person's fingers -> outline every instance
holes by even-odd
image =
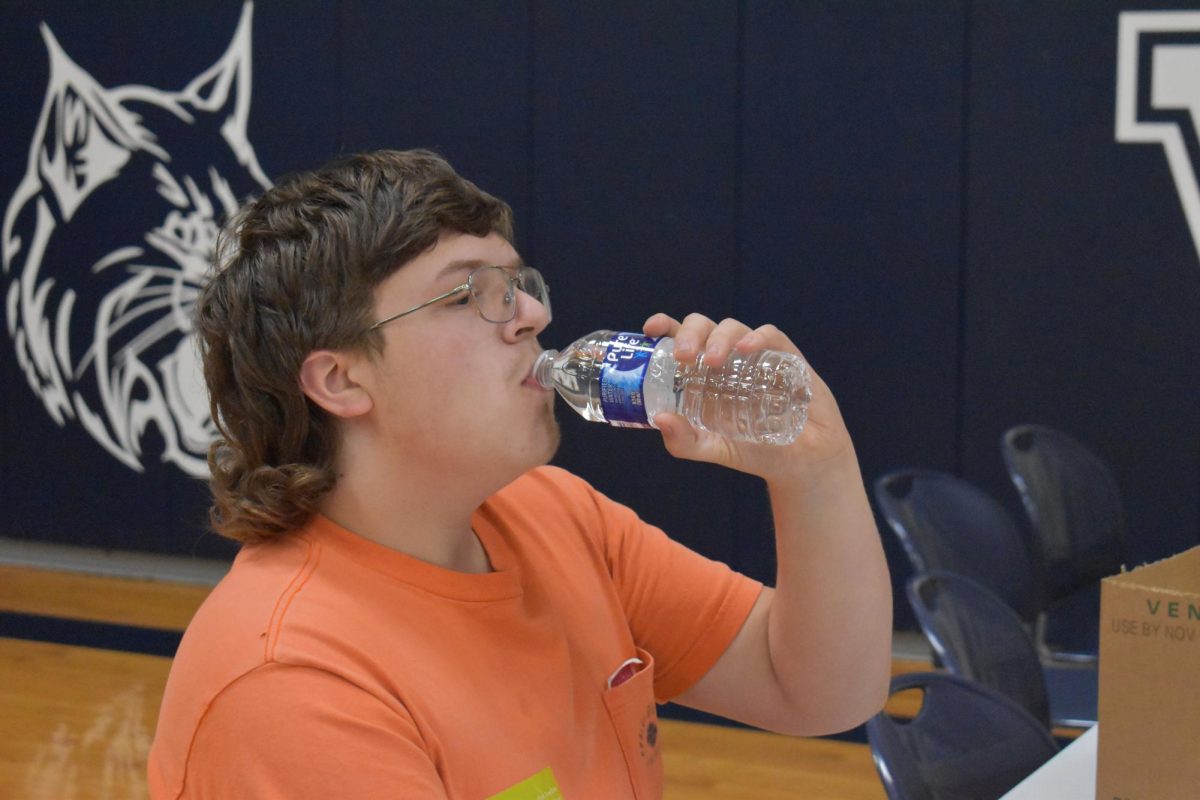
[[[643,326],[643,333],[652,337],[673,336],[674,332],[679,328],[680,323],[672,317],[662,312],[658,312],[647,319]]]
[[[703,352],[706,364],[716,367],[723,365],[731,352],[748,353],[768,349],[800,354],[799,350],[787,336],[774,325],[768,324],[752,329],[741,321],[727,318],[718,323],[699,313],[691,313],[681,322],[663,312],[659,312],[646,319],[642,332],[651,337],[671,336],[675,342],[674,355],[678,361],[691,363]]]
[[[751,332],[749,327],[740,321],[730,318],[726,318],[716,325],[709,335],[704,347],[704,363],[708,366],[718,368],[724,364],[733,348],[746,334]]]
[[[774,325],[767,324],[748,332],[734,345],[734,349],[742,353],[749,353],[766,349],[794,353],[802,355],[791,339]]]
[[[696,313],[691,313],[685,318],[673,335],[675,343],[674,353],[676,360],[683,362],[693,362],[705,347],[710,334],[717,324],[706,316]]]

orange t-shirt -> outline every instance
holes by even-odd
[[[759,594],[762,585],[689,550],[567,472],[546,466],[527,473],[484,503],[471,520],[495,571],[479,575],[448,571],[361,538],[320,516],[279,541],[245,547],[188,627],[169,676],[149,761],[149,785],[152,798],[501,798],[658,799],[663,783],[654,704],[679,695],[707,672],[734,638]],[[609,678],[632,657],[645,662],[631,677],[609,689]]]

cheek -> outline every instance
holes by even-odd
[[[495,329],[476,330],[464,325],[466,331],[424,330],[422,337],[403,341],[403,353],[397,352],[386,379],[390,386],[394,412],[409,436],[423,439],[454,434],[456,440],[491,430],[511,417],[518,416],[519,409],[511,406],[520,396],[514,360],[509,352],[495,346],[486,335],[496,336]]]
[[[472,358],[472,348],[443,346],[439,342],[435,357],[423,358],[411,364],[397,379],[401,384],[406,404],[411,405],[420,422],[439,429],[459,427],[469,428],[488,415],[501,392],[494,364],[478,357],[478,347],[473,348],[476,355]]]

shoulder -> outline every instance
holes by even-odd
[[[502,497],[540,495],[548,498],[557,496],[567,498],[599,494],[588,482],[573,473],[559,467],[547,465],[529,470],[497,493],[496,497]]]
[[[172,667],[173,680],[176,672],[186,673],[197,667],[197,672],[209,675],[220,673],[220,686],[268,660],[263,636],[274,628],[289,598],[313,571],[319,560],[318,548],[299,534],[289,534],[276,541],[243,547],[228,572],[212,591],[189,623]]]
[[[547,465],[530,470],[498,492],[492,499],[507,502],[539,503],[583,509],[601,516],[616,514],[633,513],[629,508],[610,498],[583,478],[562,468]]]
[[[412,717],[399,702],[387,702],[338,675],[317,668],[272,662],[260,666],[233,680],[211,700],[195,728],[180,765],[158,774],[174,773],[175,782],[188,786],[190,796],[234,796],[250,790],[248,795],[264,797],[329,797],[350,789],[349,796],[361,796],[350,788],[363,789],[362,797],[384,789],[401,792],[408,786],[439,786],[428,750]],[[151,779],[164,764],[163,752],[151,755]],[[356,764],[357,769],[346,770],[347,762]]]
[[[630,508],[608,497],[581,477],[559,467],[545,466],[529,471],[503,489],[485,504],[485,511],[493,517],[499,528],[519,531],[523,539],[545,537],[547,546],[555,549],[566,546],[567,541],[587,542],[587,548],[594,553],[603,553],[606,560],[619,541],[627,537],[638,538],[653,527],[648,525]]]
[[[634,511],[621,503],[612,499],[585,479],[565,469],[547,465],[529,471],[497,493],[493,499],[533,503],[570,508],[577,512],[584,512],[602,522],[614,516],[637,515]]]
[[[528,471],[491,497],[486,505],[504,517],[522,516],[531,511],[545,520],[554,519],[591,529],[598,523],[598,507],[607,499],[582,478],[564,469],[551,466],[544,466]]]
[[[226,574],[207,597],[189,623],[172,667],[173,672],[188,672],[192,666],[204,665],[203,672],[210,673],[220,664],[228,674],[223,683],[263,662],[260,633],[267,630],[282,598],[299,575],[306,570],[313,557],[310,544],[290,534],[278,541],[243,547]]]
[[[200,727],[209,731],[226,733],[233,739],[251,733],[270,734],[270,741],[289,735],[289,729],[299,716],[306,716],[323,725],[351,729],[370,720],[388,719],[402,728],[415,727],[411,717],[401,702],[366,689],[343,675],[314,666],[273,661],[261,665],[233,680],[216,695],[205,711]],[[297,698],[304,698],[304,703],[297,703]]]
[[[183,752],[206,707],[228,687],[271,660],[272,632],[278,633],[278,623],[303,577],[314,568],[317,556],[312,544],[292,533],[276,541],[244,547],[239,553],[229,571],[208,596],[188,625],[172,663],[160,709],[156,742]]]

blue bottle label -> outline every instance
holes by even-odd
[[[643,384],[650,357],[659,340],[634,333],[614,333],[608,345],[600,379],[600,390],[602,410],[608,423],[620,427],[650,427],[644,403]]]

